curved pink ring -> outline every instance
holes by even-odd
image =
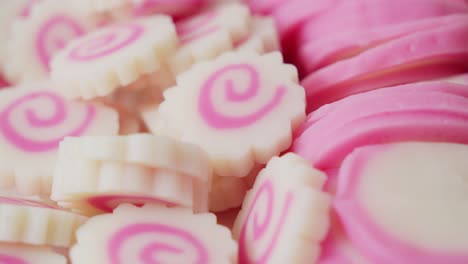
[[[343,165],[339,176],[338,189],[334,203],[334,207],[343,224],[345,230],[355,247],[373,263],[385,264],[406,263],[445,264],[464,264],[468,263],[468,252],[446,252],[435,253],[397,239],[388,230],[384,230],[374,221],[360,201],[357,191],[360,178],[367,162],[386,146],[380,147],[372,147],[358,150],[349,156]]]

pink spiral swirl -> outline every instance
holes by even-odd
[[[114,53],[131,44],[140,38],[144,31],[144,28],[138,24],[130,24],[118,25],[103,29],[83,39],[72,48],[68,55],[71,60],[80,61],[85,61],[94,60]]]
[[[145,264],[159,264],[163,263],[157,258],[164,252],[165,257],[172,256],[181,256],[185,251],[185,247],[178,247],[171,244],[166,237],[166,240],[156,241],[157,238],[161,236],[168,237],[174,237],[177,241],[186,243],[191,246],[196,254],[196,261],[185,261],[182,263],[190,263],[203,264],[210,263],[209,258],[210,260],[209,252],[202,242],[189,232],[180,228],[158,223],[134,223],[124,227],[117,232],[109,239],[107,247],[108,257],[111,264],[118,264],[129,263],[122,260],[120,255],[125,251],[124,247],[125,243],[131,243],[131,240],[138,236],[151,235],[155,240],[141,248],[136,254],[140,261]],[[175,262],[167,262],[171,264]]]
[[[80,23],[71,17],[62,15],[58,15],[50,18],[41,26],[36,36],[35,42],[37,54],[41,63],[46,70],[50,71],[49,63],[54,54],[58,51],[64,48],[69,41],[80,36],[85,32]]]
[[[258,110],[250,114],[242,116],[230,116],[218,112],[215,107],[213,98],[213,90],[224,88],[224,93],[228,102],[235,103],[243,103],[255,98],[261,88],[259,75],[256,69],[252,65],[246,64],[232,64],[218,70],[208,78],[206,82],[202,86],[198,102],[198,106],[199,112],[206,123],[210,126],[217,129],[232,129],[245,127],[253,124],[263,118],[277,106],[280,104],[286,92],[286,88],[282,86],[277,87],[272,99]],[[240,92],[235,88],[233,78],[229,79],[225,77],[229,74],[233,74],[235,72],[241,72],[243,76],[247,76],[249,81],[248,88]]]
[[[29,264],[29,263],[21,259],[16,257],[3,254],[0,254],[0,264]]]
[[[48,140],[34,140],[22,135],[20,131],[26,129],[16,129],[14,125],[19,123],[17,119],[13,120],[13,116],[17,109],[25,108],[23,114],[27,124],[31,127],[29,131],[34,131],[37,133],[41,133],[40,129],[49,132],[61,124],[66,120],[68,115],[67,110],[66,103],[63,98],[54,93],[46,91],[32,92],[18,99],[6,107],[0,114],[0,130],[6,140],[17,148],[26,152],[42,152],[52,150],[57,148],[60,141],[67,136],[79,136],[86,130],[94,118],[96,110],[93,106],[87,105],[85,117],[81,124],[74,129],[67,133]],[[52,116],[48,117],[40,117],[36,111],[39,110],[39,104],[33,104],[40,101],[45,100],[51,102],[54,107],[54,112]],[[34,106],[38,110],[33,110]]]
[[[275,192],[273,183],[270,180],[266,180],[256,193],[251,207],[250,207],[240,233],[239,242],[239,263],[242,264],[256,263],[261,264],[267,264],[272,254],[288,214],[290,204],[292,203],[293,197],[292,193],[288,192],[280,213],[279,212],[280,218],[276,227],[271,225],[275,203]],[[266,249],[257,259],[252,259],[249,253],[249,249],[255,248],[255,243],[262,239],[270,230],[273,232],[273,236]],[[265,205],[260,202],[262,195],[266,203],[266,212],[262,216],[260,210],[255,209],[263,209]],[[253,240],[247,240],[248,232],[253,234],[248,236],[253,238]]]

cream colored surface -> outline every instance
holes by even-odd
[[[210,193],[210,212],[220,212],[225,211],[232,208],[236,208],[240,207],[244,199],[246,192],[253,186],[252,181],[254,181],[262,167],[263,166],[256,165],[248,175],[242,178],[238,177],[224,177],[216,175],[213,175],[212,183],[212,187]]]
[[[34,247],[25,245],[15,244],[0,244],[0,255],[3,257],[10,257],[21,260],[28,264],[66,264],[67,262],[65,257],[56,253],[50,249],[43,247]],[[4,262],[5,264],[9,264],[9,262]]]
[[[15,243],[21,243],[33,245],[44,245],[62,247],[69,247],[75,242],[75,231],[87,218],[64,210],[50,208],[2,203],[0,206],[0,241]]]
[[[89,215],[100,213],[97,209],[90,206],[87,201],[87,197],[106,195],[121,197],[130,196],[161,200],[190,208],[198,212],[204,212],[208,210],[208,193],[211,187],[211,166],[205,153],[199,148],[194,145],[180,142],[171,138],[146,134],[135,134],[128,136],[67,138],[61,143],[58,163],[55,171],[51,197],[62,206]]]
[[[30,0],[18,0],[12,1],[4,0],[0,2],[0,71],[3,67],[4,61],[6,53],[6,49],[7,43],[11,35],[11,27],[15,19],[19,19],[19,14],[20,16],[22,10],[28,2]]]
[[[359,186],[359,196],[369,213],[379,226],[398,239],[419,247],[440,251],[457,252],[468,252],[468,145],[463,145],[439,143],[403,143],[393,145],[383,152],[372,158],[361,175],[362,179]]]

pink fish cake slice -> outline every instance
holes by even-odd
[[[65,99],[50,88],[50,83],[30,84],[0,91],[0,148],[0,186],[4,189],[12,188],[22,194],[29,195],[50,193],[50,188],[52,181],[52,175],[58,153],[59,142],[66,136],[101,135],[112,135],[118,132],[118,117],[116,112],[109,108],[96,104],[69,101]]]
[[[394,39],[416,33],[420,31],[457,23],[462,23],[467,20],[467,12],[437,17],[433,17],[417,20],[371,28],[359,28],[339,33],[329,35],[316,39],[312,39],[305,41],[299,52],[298,59],[304,74],[310,73],[318,69],[329,65],[338,61],[356,56],[365,51],[379,45]]]
[[[193,13],[206,5],[211,1],[207,0],[150,0],[136,0],[133,9],[133,13],[138,16],[144,15],[159,14],[166,14],[170,15],[174,17],[182,17]]]
[[[31,245],[43,245],[64,248],[70,247],[75,241],[75,230],[87,219],[84,217],[44,202],[19,198],[15,198],[0,196],[0,242],[19,243]]]
[[[61,142],[59,160],[55,171],[51,198],[62,206],[84,214],[91,215],[104,212],[110,212],[121,203],[129,203],[140,205],[147,203],[154,203],[186,207],[198,212],[208,210],[208,193],[211,187],[211,168],[207,155],[197,146],[172,139],[168,137],[145,134],[134,134],[126,136],[68,138]]]
[[[254,185],[253,189],[248,192],[233,228],[233,233],[239,244],[239,263],[312,263],[317,260],[320,252],[320,244],[327,234],[329,226],[329,218],[330,196],[321,190],[325,179],[325,174],[312,168],[307,161],[293,154],[289,153],[281,157],[275,157],[270,160],[265,169],[261,171]]]
[[[13,264],[38,264],[42,263],[55,264],[67,264],[67,259],[63,256],[54,252],[54,251],[48,248],[44,247],[29,246],[20,244],[8,244],[0,243],[0,263]]]
[[[343,98],[350,95],[389,86],[420,81],[435,79],[452,75],[466,71],[466,64],[467,48],[465,44],[468,39],[466,32],[468,28],[468,20],[463,23],[449,25],[419,32],[411,35],[387,42],[381,45],[368,50],[355,57],[340,61],[311,74],[301,81],[306,90],[308,101],[308,112],[312,111],[323,105]]]
[[[231,264],[237,263],[237,245],[232,238],[230,231],[226,227],[216,224],[216,216],[210,213],[194,214],[189,210],[180,208],[167,208],[149,205],[139,208],[127,204],[117,207],[113,214],[100,215],[92,218],[77,231],[77,243],[71,250],[70,255],[73,263],[101,264],[106,263],[153,263],[156,259],[162,263],[186,263]]]
[[[440,17],[453,14],[460,14],[468,12],[468,4],[454,1],[449,2],[442,0],[411,0],[413,1],[396,0],[391,2],[383,0],[375,0],[373,1],[345,1],[328,10],[321,15],[309,20],[301,29],[300,34],[300,40],[304,41],[317,39],[323,36],[338,34],[344,30],[349,31],[360,29],[368,29],[377,28],[430,18]]]
[[[415,89],[408,91],[394,87],[401,91],[394,91],[390,88],[353,96],[331,105],[330,110],[325,112],[322,117],[317,117],[314,122],[306,123],[306,127],[294,142],[293,151],[307,159],[319,169],[326,170],[339,168],[342,161],[355,147],[383,143],[406,141],[426,141],[468,143],[467,123],[468,117],[468,99],[458,95],[421,89]],[[444,83],[438,83],[438,85],[443,87]],[[466,88],[467,87],[452,85],[456,87]]]
[[[66,1],[49,0],[36,3],[27,17],[15,20],[11,27],[10,36],[7,43],[4,69],[7,79],[13,83],[27,82],[47,79],[50,71],[50,63],[53,57],[61,50],[72,40],[77,38],[97,27],[98,21],[92,17],[92,13],[73,8],[73,4]]]
[[[468,145],[447,143],[434,143],[411,142],[405,143],[369,146],[357,149],[346,158],[339,173],[337,193],[333,205],[343,223],[345,231],[356,248],[373,263],[418,263],[438,264],[449,263],[460,264],[468,262],[468,227],[467,196],[468,184],[466,180],[468,173]]]
[[[271,53],[264,55],[246,52],[225,53],[214,61],[198,64],[190,71],[178,77],[177,86],[169,89],[164,93],[165,100],[159,107],[160,116],[169,129],[176,136],[184,140],[198,145],[208,153],[216,174],[220,176],[229,176],[244,177],[249,173],[255,164],[266,164],[270,158],[282,152],[290,146],[292,139],[292,133],[305,118],[304,89],[297,84],[297,72],[294,66],[283,63],[281,53]]]

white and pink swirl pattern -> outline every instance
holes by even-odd
[[[274,89],[274,93],[267,103],[259,107],[259,109],[249,114],[243,116],[235,115],[232,113],[222,113],[216,109],[213,95],[218,89],[223,91],[224,97],[228,104],[243,104],[247,105],[252,100],[257,98],[261,89],[268,89],[261,86],[259,74],[255,67],[249,64],[230,64],[218,70],[210,76],[202,86],[198,101],[198,109],[201,116],[205,123],[211,127],[218,129],[234,129],[241,128],[253,125],[259,120],[265,117],[279,105],[280,105],[287,91],[286,87],[280,85]],[[248,87],[244,89],[239,89],[239,87],[235,87],[235,81],[243,80],[248,79]]]
[[[110,237],[107,244],[107,255],[108,263],[113,264],[136,263],[148,264],[161,263],[195,263],[200,264],[211,263],[209,251],[202,241],[195,235],[191,232],[182,228],[161,223],[151,222],[137,222],[127,225],[121,228]],[[138,243],[138,252],[130,251],[135,248]],[[147,242],[140,246],[142,241]]]
[[[277,198],[281,197],[275,191],[274,183],[270,180],[266,180],[256,192],[241,229],[239,239],[239,263],[244,264],[254,263],[263,264],[268,264],[274,251],[279,249],[275,248],[284,226],[289,210],[294,198],[292,192],[287,192],[284,197],[284,200]],[[281,209],[277,212],[274,211],[281,206]],[[278,203],[283,203],[282,206]],[[280,219],[275,219],[276,216]]]
[[[68,103],[60,96],[55,93],[48,91],[34,91],[16,99],[4,108],[0,113],[0,132],[5,140],[19,150],[26,152],[44,152],[53,150],[58,148],[59,143],[65,136],[78,136],[85,132],[90,124],[93,120],[96,113],[95,107],[90,105],[82,107],[84,111],[84,115],[83,119],[78,121],[73,127],[65,127],[73,120],[69,120],[69,111],[76,111],[76,109],[69,109]],[[51,105],[53,109],[53,113],[44,114],[44,108],[50,108]],[[23,134],[34,131],[35,138]],[[57,132],[59,128],[63,132]]]
[[[119,51],[135,42],[143,35],[145,28],[139,24],[133,23],[125,24],[113,26],[101,30],[81,39],[76,43],[74,43],[72,49],[69,51],[68,56],[72,61],[87,61],[94,60],[111,55]]]
[[[78,21],[72,17],[64,15],[56,15],[51,17],[42,24],[37,33],[35,39],[35,43],[36,53],[43,67],[48,71],[50,70],[49,63],[53,55],[65,47],[68,42],[84,34],[85,30],[79,21]]]

